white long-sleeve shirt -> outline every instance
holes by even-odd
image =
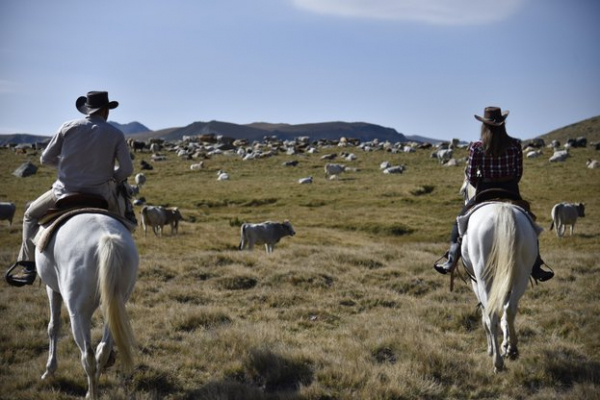
[[[120,130],[106,122],[103,118],[95,116],[88,116],[82,119],[66,122],[59,128],[58,132],[54,135],[40,158],[40,162],[45,165],[53,166],[58,168],[58,178],[53,185],[54,194],[59,198],[67,193],[80,192],[98,194],[107,198],[111,195],[109,181],[114,180],[120,182],[132,174],[133,166],[124,135]],[[114,168],[117,161],[118,166]]]

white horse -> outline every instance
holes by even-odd
[[[503,357],[518,358],[517,339],[515,328],[515,320],[518,303],[527,288],[529,277],[538,254],[538,244],[537,237],[541,229],[532,222],[522,209],[509,203],[492,202],[485,204],[474,210],[470,216],[467,228],[463,235],[461,249],[463,261],[467,271],[472,278],[472,287],[482,308],[482,320],[488,343],[488,354],[493,357],[494,372],[501,371],[504,367]],[[500,350],[498,346],[498,323],[500,323],[504,339]]]
[[[130,371],[133,365],[133,355],[134,337],[125,305],[133,290],[136,281],[139,259],[138,253],[131,233],[121,222],[107,215],[87,213],[75,215],[61,226],[50,241],[44,251],[36,250],[36,262],[38,273],[47,288],[51,313],[48,327],[49,343],[49,357],[43,379],[51,377],[57,368],[57,342],[59,333],[61,306],[64,299],[70,318],[72,331],[75,341],[81,352],[81,361],[88,380],[87,398],[98,399],[97,387],[100,373],[107,364],[112,352],[113,340],[118,348],[124,371]],[[100,304],[105,321],[103,335],[94,353],[92,346],[90,329],[92,316]]]

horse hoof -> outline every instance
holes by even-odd
[[[502,355],[503,358],[506,358],[512,360],[517,360],[519,357],[519,353],[518,349],[508,349],[507,351],[506,349]]]

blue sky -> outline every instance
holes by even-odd
[[[491,104],[510,110],[507,126],[510,134],[524,140],[600,114],[600,0],[140,0],[89,2],[77,0],[0,0],[0,132],[52,135],[64,121],[81,117],[74,106],[76,98],[90,90],[107,90],[120,105],[109,118],[120,123],[139,121],[154,130],[187,125],[196,121],[218,120],[243,124],[257,121],[292,124],[330,121],[369,122],[393,128],[407,135],[420,135],[432,138],[474,140],[479,136],[479,123],[472,117]]]

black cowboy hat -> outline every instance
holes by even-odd
[[[76,101],[76,107],[82,114],[89,115],[107,106],[110,109],[114,109],[118,107],[119,103],[116,101],[109,101],[108,96],[108,92],[104,91],[91,91],[87,93],[87,96],[83,96],[79,97]]]
[[[484,111],[484,116],[482,117],[474,114],[474,117],[485,124],[495,126],[499,126],[504,124],[506,118],[509,114],[509,111],[502,112],[499,107],[486,107]]]

